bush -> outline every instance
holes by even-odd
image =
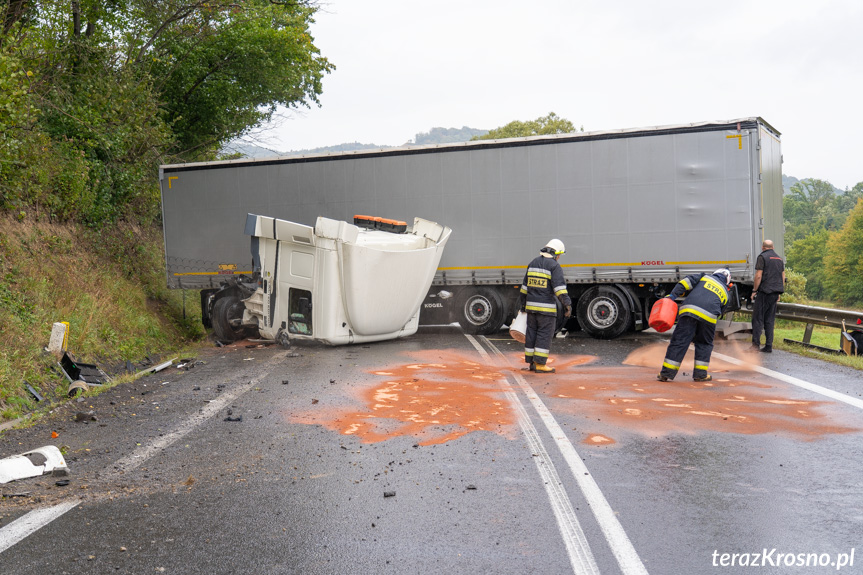
[[[801,304],[807,301],[806,294],[806,290],[807,278],[801,273],[796,272],[789,268],[786,268],[786,280],[785,291],[782,296],[782,301],[786,303],[796,303]]]

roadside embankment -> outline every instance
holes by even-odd
[[[126,367],[177,351],[201,341],[205,334],[199,320],[200,314],[197,293],[187,294],[166,289],[162,233],[158,225],[148,227],[122,222],[96,231],[80,224],[59,224],[22,217],[0,216],[0,397],[0,423],[66,399],[68,382],[57,364],[57,357],[45,351],[54,322],[69,322],[67,350],[82,362],[97,364],[108,373],[118,373]],[[27,383],[43,398],[40,402],[27,387]]]

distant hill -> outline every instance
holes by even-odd
[[[417,145],[429,145],[449,143],[454,143],[470,141],[475,136],[481,136],[487,134],[489,130],[474,129],[466,126],[459,128],[448,128],[434,127],[429,132],[417,133],[412,144]]]
[[[222,152],[222,156],[226,158],[248,158],[253,159],[277,156],[290,156],[335,153],[374,149],[385,149],[404,146],[417,145],[431,145],[464,142],[470,141],[472,137],[486,134],[489,130],[476,129],[465,126],[461,128],[448,128],[434,127],[428,132],[417,133],[414,140],[401,144],[394,145],[366,144],[358,142],[345,143],[329,146],[288,151],[279,151],[240,140],[236,140],[226,145]]]
[[[782,179],[783,191],[784,189],[783,195],[788,195],[791,191],[791,187],[796,184],[800,182],[801,180],[795,177],[783,174]],[[845,191],[840,189],[833,185],[833,190],[835,194],[843,194]]]
[[[396,146],[389,146],[373,144],[364,144],[357,142],[346,143],[330,146],[284,152],[282,155],[289,156],[317,154],[334,153],[374,149],[383,149],[395,147]]]
[[[268,148],[239,140],[234,140],[226,145],[221,151],[220,155],[223,159],[244,158],[254,159],[278,156],[282,154],[281,152]]]
[[[784,192],[783,195],[787,195],[791,192],[791,188],[794,184],[799,183],[800,180],[792,176],[788,176],[782,173],[782,184]]]

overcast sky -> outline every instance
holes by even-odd
[[[441,0],[423,2],[406,0],[323,0],[312,31],[317,47],[338,68],[324,79],[321,106],[294,113],[266,132],[270,145],[284,152],[354,142],[397,146],[434,127],[493,129],[515,120],[530,120],[554,112],[589,131],[701,122],[760,116],[781,132],[785,175],[823,179],[842,189],[863,181],[863,112],[863,3],[859,0],[727,0],[723,2],[615,0]]]

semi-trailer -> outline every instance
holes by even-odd
[[[645,329],[651,305],[685,275],[728,267],[742,299],[749,298],[762,239],[773,239],[777,253],[783,254],[783,235],[780,133],[759,116],[733,120],[424,146],[415,146],[337,153],[168,165],[160,167],[167,278],[168,287],[201,290],[202,322],[229,336],[242,294],[239,286],[253,271],[248,237],[243,231],[250,212],[314,227],[318,217],[350,221],[358,214],[405,220],[416,216],[446,225],[453,231],[422,306],[420,324],[459,322],[467,333],[490,334],[512,319],[526,265],[551,238],[563,240],[567,252],[560,258],[579,327],[596,338],[613,338],[632,330]]]

